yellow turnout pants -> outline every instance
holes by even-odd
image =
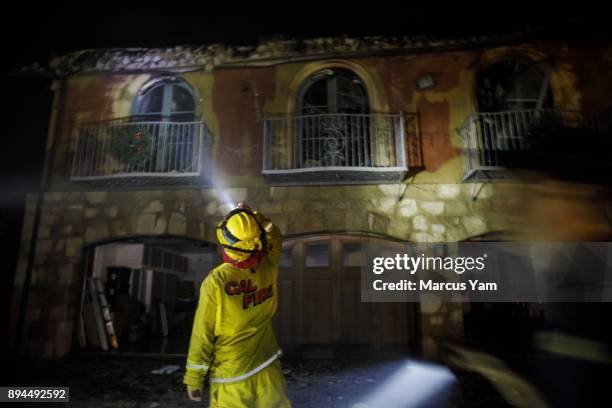
[[[286,408],[291,407],[291,403],[287,398],[285,394],[285,383],[283,374],[281,368],[280,362],[277,360],[257,373],[241,381],[225,383],[210,382],[210,408]]]

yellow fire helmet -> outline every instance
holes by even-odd
[[[243,208],[237,208],[226,215],[217,227],[217,237],[219,242],[224,249],[226,254],[236,262],[242,262],[248,259],[252,255],[265,248],[265,231],[257,219],[255,213]]]

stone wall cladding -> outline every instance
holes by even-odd
[[[27,315],[31,351],[50,357],[64,354],[70,347],[72,326],[78,291],[82,281],[81,254],[84,246],[127,237],[168,235],[215,242],[215,226],[222,217],[232,206],[221,201],[219,191],[214,189],[72,192],[46,194],[44,198]],[[396,185],[260,187],[226,189],[228,195],[236,201],[245,201],[272,219],[286,236],[326,232],[351,232],[372,233],[408,241],[431,242],[464,240],[486,232],[515,228],[519,213],[516,189],[497,194],[492,185],[485,185],[473,202],[471,186],[462,184]],[[23,239],[15,286],[23,285],[29,240]],[[439,320],[446,322],[447,312],[427,316],[427,326],[437,331]]]

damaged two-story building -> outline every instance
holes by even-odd
[[[216,224],[235,202],[244,201],[270,217],[284,233],[276,330],[283,349],[301,356],[364,355],[371,351],[395,351],[435,356],[442,342],[465,338],[470,305],[429,300],[419,303],[361,303],[360,272],[366,246],[395,249],[407,243],[510,239],[548,230],[547,218],[528,214],[554,214],[560,207],[532,206],[534,189],[542,189],[558,198],[565,187],[516,177],[512,160],[529,150],[529,138],[544,122],[598,137],[609,136],[612,74],[612,46],[569,39],[539,39],[536,35],[516,34],[449,39],[362,37],[300,39],[272,38],[251,46],[214,45],[160,49],[111,49],[74,52],[23,70],[52,76],[54,95],[46,153],[43,193],[29,195],[15,283],[10,325],[22,351],[45,357],[63,356],[75,347],[91,344],[86,328],[89,276],[108,282],[111,274],[130,283],[126,293],[140,315],[157,321],[163,303],[170,335],[181,324],[179,302],[189,299],[210,268],[219,260],[215,236]],[[561,202],[573,217],[563,237],[610,237],[606,195],[596,187],[573,184],[572,193],[580,195],[580,212],[571,198]],[[120,320],[116,309],[115,329],[127,338],[132,326]],[[176,341],[187,343],[188,332]]]

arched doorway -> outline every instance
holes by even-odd
[[[404,303],[362,303],[360,283],[362,266],[368,245],[399,247],[398,243],[375,238],[346,235],[319,235],[287,239],[284,244],[279,276],[279,305],[275,321],[275,330],[281,346],[289,355],[306,358],[365,358],[373,356],[405,354],[416,351],[418,338],[416,304]]]
[[[153,153],[149,166],[156,172],[195,172],[198,161],[198,134],[201,130],[198,121],[196,95],[192,87],[182,79],[172,76],[161,76],[153,79],[143,86],[133,101],[131,122],[151,144],[150,148]]]
[[[299,139],[298,159],[302,167],[346,167],[353,166],[362,167],[371,165],[372,148],[370,144],[370,112],[368,92],[364,83],[359,76],[350,70],[343,68],[327,68],[316,72],[304,81],[300,89],[297,100]]]

